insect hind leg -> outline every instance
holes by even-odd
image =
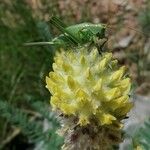
[[[51,41],[52,42],[34,42],[24,43],[23,46],[30,46],[43,45],[55,45],[55,43]]]
[[[105,44],[108,40],[108,38],[107,37],[101,38],[100,39],[96,37],[93,37],[93,42],[97,48],[100,55],[103,51],[103,48]]]

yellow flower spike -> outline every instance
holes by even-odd
[[[90,57],[93,61],[94,60],[99,56],[99,54],[97,50],[95,48],[92,52],[91,50]]]
[[[104,59],[105,57],[108,63],[112,58],[112,53],[106,53],[104,56]]]
[[[63,62],[62,67],[65,72],[72,72],[73,70],[71,66],[67,63]]]
[[[78,122],[79,125],[84,126],[90,123],[88,117],[85,115],[81,115]]]
[[[64,113],[65,114],[69,115],[74,114],[75,115],[76,110],[75,112],[76,108],[75,105],[62,103],[61,106],[61,108]],[[69,106],[69,107],[68,108],[68,106]]]
[[[120,122],[116,120],[112,122],[114,123],[110,126],[108,127],[111,128],[113,130],[119,130],[123,128],[124,127],[123,123],[120,123]]]
[[[71,90],[75,90],[78,86],[77,82],[75,81],[74,80],[71,76],[68,76],[67,78],[67,82],[69,87]]]
[[[91,107],[89,102],[86,102],[90,100],[89,99],[83,98],[77,98],[77,104],[80,109],[82,109],[82,112],[86,113],[85,112],[87,113],[85,114],[89,114],[89,111],[88,113],[89,110],[87,112],[87,108],[84,107],[89,107],[89,109],[91,109],[90,106]]]
[[[120,108],[126,106],[127,102],[128,104],[129,96],[127,95],[123,96],[122,96],[118,98],[111,101],[110,104],[111,107],[113,111],[117,109],[118,108]]]
[[[113,82],[120,80],[123,76],[125,71],[125,66],[122,67],[118,70],[113,73],[110,78],[110,81]]]
[[[64,92],[59,90],[57,94],[58,95],[60,95],[58,97],[62,99],[64,102],[69,101],[67,100],[71,98],[71,97],[69,93],[68,92]]]
[[[112,89],[107,91],[105,94],[106,100],[109,101],[114,99],[115,98],[119,97],[121,94],[121,93],[120,89],[115,87],[115,88]]]
[[[109,114],[101,113],[103,114],[100,114],[97,116],[101,125],[108,125],[113,123],[111,122],[117,119],[113,116]]]
[[[113,121],[117,119],[113,116],[108,114],[105,115],[104,114],[101,121],[103,126],[104,125],[106,124],[107,125],[112,124]]]
[[[106,68],[107,60],[105,57],[104,59],[100,61],[99,66],[98,66],[100,71],[102,71]]]
[[[85,73],[86,78],[90,80],[91,78],[92,80],[92,74],[90,68],[88,67]]]
[[[61,67],[63,63],[63,60],[58,57],[55,57],[54,59],[57,66]]]
[[[51,72],[50,71],[49,76],[54,82],[64,82],[64,80],[62,76],[55,73],[55,72]]]
[[[72,53],[68,53],[69,59],[75,61],[76,61],[76,56]]]
[[[56,91],[56,87],[57,88],[55,83],[50,79],[52,78],[46,77],[46,85],[47,83],[46,87],[46,89],[47,87],[52,94]]]
[[[57,109],[55,108],[60,107],[61,102],[59,98],[57,96],[53,96],[50,101],[51,104],[53,109]]]
[[[60,70],[57,68],[59,68],[56,63],[53,63],[52,66],[53,70],[55,71]]]
[[[88,95],[84,90],[80,89],[78,89],[76,93],[76,97],[81,98],[87,98],[88,96]]]
[[[102,80],[101,77],[93,88],[93,91],[96,92],[100,91],[102,88]]]
[[[128,94],[130,92],[131,84],[130,78],[125,78],[127,79],[123,79],[123,80],[119,82],[117,86],[119,86],[123,93],[124,91],[124,94]]]
[[[130,102],[126,103],[126,105],[117,109],[116,111],[115,109],[115,113],[119,115],[117,116],[123,116],[127,114],[131,109],[133,107],[133,103],[128,103]]]
[[[82,55],[80,59],[80,63],[84,66],[86,63],[85,57]]]
[[[55,61],[53,65],[53,72],[50,72],[49,77],[46,77],[46,86],[52,95],[51,102],[52,107],[69,117],[73,117],[77,119],[80,126],[85,126],[88,124],[92,124],[92,121],[97,122],[99,126],[112,125],[116,122],[121,125],[121,122],[119,116],[125,116],[131,108],[132,105],[129,101],[128,95],[129,93],[131,83],[130,79],[124,76],[125,71],[125,67],[119,68],[117,61],[113,59],[111,53],[102,53],[100,56],[96,48],[93,48],[90,53],[85,47],[82,48],[78,48],[74,51],[63,51],[58,53],[55,57]],[[109,65],[112,69],[108,68]]]

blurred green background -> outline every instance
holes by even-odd
[[[149,97],[150,93],[149,88],[150,74],[150,52],[149,54],[150,46],[150,5],[149,1],[135,0],[127,1],[103,0],[99,1],[93,0],[94,1],[85,0],[81,1],[57,0],[4,0],[0,2],[0,149],[7,150],[24,150],[28,149],[43,150],[59,149],[64,139],[56,135],[55,132],[59,125],[51,110],[49,103],[50,95],[45,86],[45,77],[51,69],[54,53],[55,55],[55,47],[49,46],[37,46],[27,47],[23,46],[23,43],[36,41],[49,41],[60,33],[56,28],[51,26],[48,21],[53,14],[61,18],[65,23],[69,25],[82,22],[91,22],[95,23],[102,22],[110,25],[107,31],[107,34],[109,38],[106,48],[112,51],[115,57],[119,60],[120,64],[128,65],[131,78],[132,78],[134,91],[132,94],[137,94]]]

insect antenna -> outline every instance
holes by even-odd
[[[137,30],[129,26],[126,27],[140,34],[142,34],[149,38],[150,38],[150,36],[147,34],[139,30]]]
[[[108,20],[106,24],[103,25],[105,25],[107,29],[115,29],[117,28],[113,25],[111,25],[110,20],[109,18],[113,18],[113,17],[115,13],[112,13],[111,10],[111,4],[114,3],[112,0],[110,0],[108,4],[108,17],[107,18]],[[140,30],[135,29],[135,28],[128,25],[122,28],[127,28],[133,31],[134,31],[139,34],[142,35],[147,38],[150,38],[150,35],[147,33],[145,33]],[[127,7],[127,6],[130,1],[128,0],[124,0],[116,3],[118,4],[118,5],[122,7]],[[119,42],[117,40],[115,37],[112,39],[116,41],[117,44]]]
[[[150,36],[147,34],[139,30],[134,29],[133,27],[127,26],[123,28],[129,28],[129,29],[134,31],[147,37],[150,38]],[[116,28],[111,25],[105,24],[103,24],[107,27],[105,28],[110,28],[111,29]]]

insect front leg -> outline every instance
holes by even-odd
[[[98,39],[100,38],[94,36],[93,39],[93,41],[99,52],[100,55],[103,50],[103,48],[105,44],[108,40],[108,38],[106,37],[102,38]]]
[[[107,41],[108,41],[108,37],[104,37],[106,38],[100,39],[102,44],[100,45],[99,50],[102,51],[103,51],[103,48]]]

